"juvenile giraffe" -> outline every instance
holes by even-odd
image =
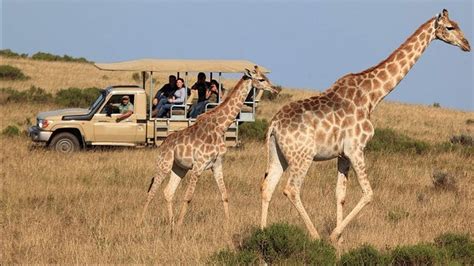
[[[184,200],[179,219],[178,226],[182,223],[188,206],[191,200],[199,177],[204,170],[211,169],[221,194],[224,207],[225,217],[229,220],[228,198],[222,171],[222,158],[226,150],[225,133],[239,113],[248,94],[252,88],[267,90],[276,92],[271,83],[256,65],[253,71],[247,70],[243,77],[237,83],[234,88],[220,105],[207,113],[200,115],[192,126],[172,134],[159,146],[158,170],[151,184],[141,218],[142,221],[145,213],[159,186],[166,176],[170,176],[169,182],[163,193],[168,204],[168,210],[171,226],[174,224],[172,201],[176,190],[183,177],[190,171],[189,182],[185,193]]]
[[[366,173],[364,157],[364,148],[374,133],[374,128],[369,119],[376,106],[404,77],[432,41],[438,39],[450,44],[458,46],[464,51],[470,51],[470,47],[457,23],[449,19],[447,10],[443,10],[442,13],[423,24],[397,49],[386,59],[377,65],[357,74],[349,74],[340,78],[327,90],[320,95],[288,104],[281,109],[273,118],[268,131],[266,140],[269,155],[267,171],[261,187],[262,195],[262,211],[261,228],[266,227],[268,208],[272,194],[281,176],[286,169],[289,173],[289,180],[284,190],[285,194],[301,215],[311,236],[316,239],[320,237],[309,217],[300,199],[300,190],[305,176],[312,162],[337,158],[337,168],[338,172],[336,190],[336,227],[331,234],[330,239],[336,245],[342,241],[341,234],[350,221],[373,199],[373,193]],[[354,169],[363,193],[363,196],[351,212],[343,219],[343,206],[345,201],[348,172],[351,165]]]

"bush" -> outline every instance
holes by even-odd
[[[88,107],[100,94],[100,89],[94,87],[90,88],[83,89],[75,88],[62,89],[57,92],[55,102],[59,105],[66,107]]]
[[[242,139],[247,140],[254,140],[261,141],[265,140],[266,134],[269,124],[265,119],[256,119],[255,122],[246,122],[239,126],[239,134]]]
[[[38,87],[32,86],[28,90],[24,91],[18,91],[14,89],[10,88],[3,88],[0,90],[2,94],[6,95],[6,102],[25,103],[47,103],[51,101],[53,97],[52,94],[48,93],[43,89]]]
[[[415,244],[417,245],[398,247],[392,251],[390,259],[392,265],[438,265],[446,260],[446,255],[443,250],[439,249],[435,246],[430,244]]]
[[[9,58],[27,58],[28,56],[28,54],[20,54],[16,53],[9,49],[1,49],[0,52],[0,56],[6,57]]]
[[[398,133],[391,129],[387,128],[383,129],[375,128],[375,134],[373,138],[367,145],[366,149],[369,151],[375,151],[398,152],[407,152],[419,154],[422,154],[428,151],[430,147],[428,143],[418,140],[411,139],[410,137]]]
[[[467,125],[470,125],[474,124],[474,119],[467,119],[466,122]]]
[[[12,137],[19,136],[21,133],[20,129],[16,126],[14,125],[10,125],[1,131],[3,136]]]
[[[451,137],[450,139],[450,143],[455,144],[459,144],[463,146],[474,146],[474,140],[472,136],[468,135],[460,134],[462,135],[456,135]]]
[[[245,251],[245,250],[237,252],[238,253],[227,250],[223,250],[214,255],[210,258],[209,264],[213,264],[236,265],[258,265],[259,259],[258,255],[254,252],[250,251]]]
[[[449,258],[458,262],[464,265],[474,265],[474,241],[466,234],[461,234],[447,233],[441,235],[434,239],[434,241],[437,247],[445,249]]]
[[[384,260],[384,256],[377,250],[369,244],[365,244],[358,248],[352,250],[342,255],[339,262],[339,265],[347,266],[354,265],[354,266],[359,265],[381,265],[386,264]]]
[[[439,189],[448,190],[455,190],[456,188],[456,180],[450,175],[446,172],[439,171],[435,171],[433,174],[432,178],[432,182],[435,188]]]
[[[334,247],[325,241],[321,240],[310,241],[312,242],[305,246],[303,259],[305,264],[316,265],[334,265],[336,262],[336,253]]]
[[[433,103],[432,107],[437,108],[441,108],[441,107],[440,103],[436,102],[434,103]]]
[[[89,61],[82,57],[78,58],[75,58],[67,55],[61,56],[55,55],[48,53],[42,52],[38,52],[31,56],[32,60],[52,61],[74,62],[85,63],[93,63]]]
[[[13,66],[7,65],[0,65],[0,80],[25,80],[29,78],[25,75],[23,73],[19,68]]]

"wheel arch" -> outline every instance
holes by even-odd
[[[81,130],[78,128],[59,128],[54,131],[47,143],[48,147],[54,138],[54,137],[60,133],[67,132],[72,134],[76,137],[80,144],[81,148],[81,149],[85,148],[85,143]]]

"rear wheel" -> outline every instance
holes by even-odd
[[[52,150],[63,153],[71,153],[79,150],[80,149],[80,145],[79,141],[76,136],[68,132],[62,132],[54,136],[50,144],[49,145]]]

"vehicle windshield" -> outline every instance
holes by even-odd
[[[102,102],[105,97],[106,93],[106,90],[101,90],[101,93],[88,109],[90,112],[90,110],[94,110],[97,106],[98,105]]]

